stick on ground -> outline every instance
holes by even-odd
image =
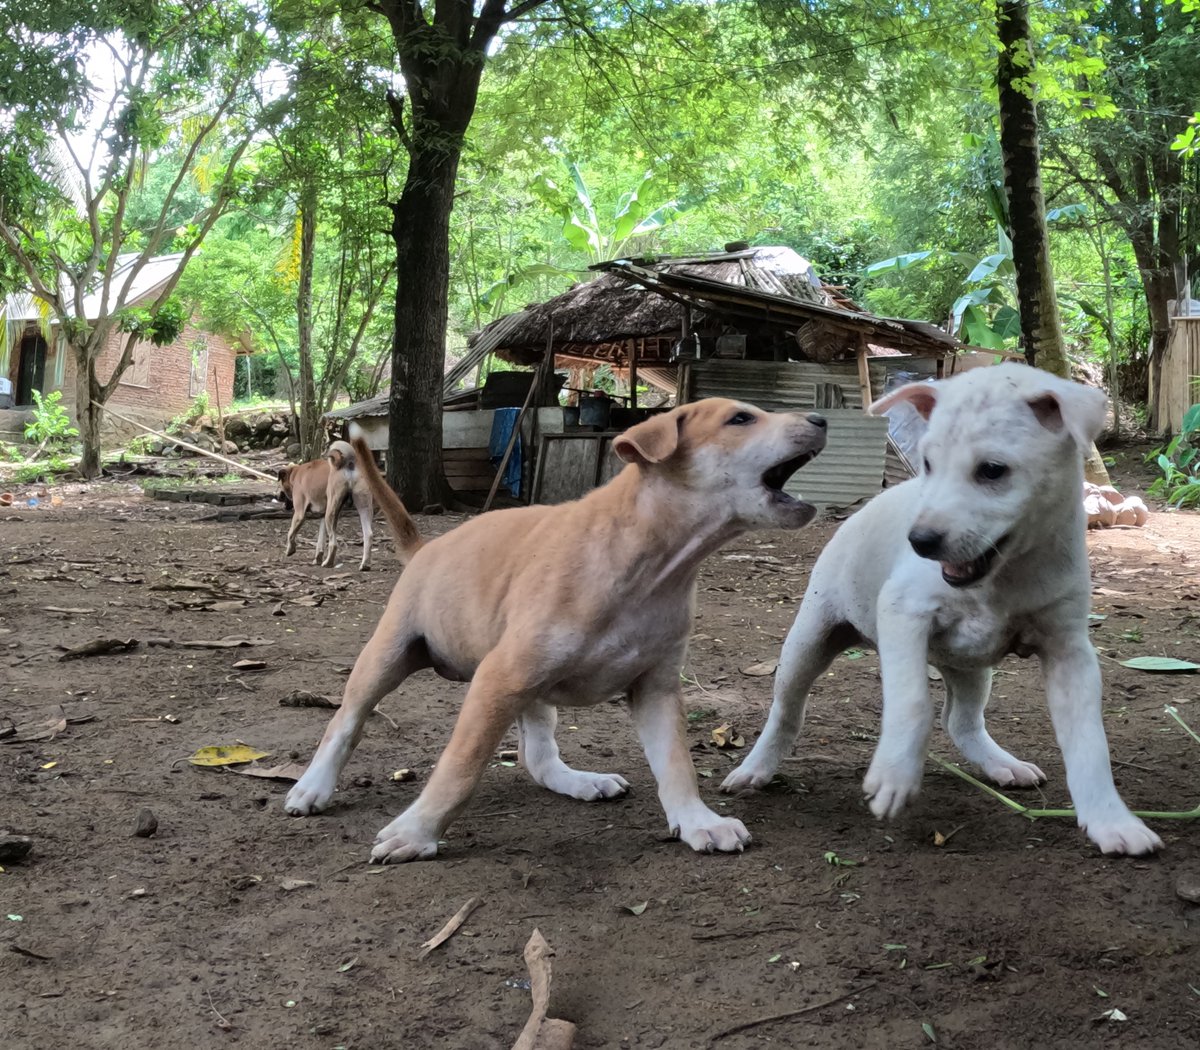
[[[418,959],[423,959],[434,950],[456,933],[473,911],[484,903],[483,899],[474,897],[467,901],[451,919],[444,925],[442,929],[427,941],[422,944],[423,951],[419,954]]]
[[[791,1019],[826,1008],[874,987],[878,982],[872,981],[855,989],[799,1009],[775,1014],[743,1022],[718,1032],[711,1036],[709,1040],[711,1045],[726,1037],[760,1025]]]
[[[532,1002],[531,1014],[512,1050],[571,1050],[576,1027],[573,1023],[559,1019],[546,1018],[549,1006],[553,951],[536,927],[525,947],[523,954],[530,975]]]

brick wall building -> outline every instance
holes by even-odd
[[[107,404],[118,411],[124,407],[167,418],[180,414],[202,393],[207,393],[213,410],[218,402],[227,411],[232,401],[237,352],[224,337],[199,329],[189,322],[174,343],[159,347],[144,341],[135,346],[133,363],[122,377]],[[119,358],[125,334],[115,331],[97,362],[97,373],[102,382],[107,380]],[[64,403],[73,414],[75,399],[75,365],[69,352],[61,373]]]

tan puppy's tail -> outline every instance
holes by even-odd
[[[401,501],[379,472],[370,449],[361,437],[354,437],[351,442],[355,452],[356,463],[366,480],[375,501],[382,509],[395,538],[398,558],[402,565],[406,565],[414,554],[424,543],[415,522]]]

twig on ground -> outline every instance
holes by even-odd
[[[826,1008],[859,994],[877,985],[878,981],[872,981],[857,988],[814,1004],[798,1009],[770,1015],[744,1022],[722,1030],[709,1037],[710,1046],[731,1035],[765,1024],[791,1019]]]
[[[211,1010],[217,1019],[217,1026],[224,1030],[230,1030],[233,1026],[216,1008],[210,992],[207,988],[205,990]]]
[[[467,901],[451,919],[432,937],[421,945],[422,950],[417,959],[423,959],[457,932],[473,911],[485,902],[480,898],[474,897]]]

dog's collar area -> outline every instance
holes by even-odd
[[[943,580],[952,587],[965,587],[980,581],[988,574],[995,560],[1009,537],[1005,536],[991,546],[981,555],[972,561],[959,563],[944,561],[939,562],[942,572]]]
[[[771,494],[791,499],[782,489],[793,475],[817,455],[817,451],[810,451],[784,461],[766,470],[762,475],[762,484]]]

